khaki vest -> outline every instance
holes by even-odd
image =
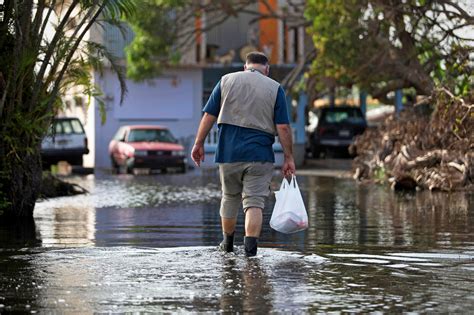
[[[221,107],[217,122],[220,124],[228,124],[255,129],[273,134],[277,134],[274,122],[274,108],[276,101],[277,94],[280,84],[257,71],[251,71],[247,70],[228,74],[222,77],[220,86],[221,90]]]

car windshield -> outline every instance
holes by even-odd
[[[53,134],[83,134],[84,132],[82,125],[78,119],[59,119],[54,121],[51,127],[48,132],[50,135]]]
[[[327,110],[324,114],[323,119],[326,123],[345,123],[343,122],[352,123],[363,123],[364,119],[361,112],[357,108],[336,109]]]
[[[128,142],[163,142],[174,143],[177,141],[173,136],[169,130],[163,129],[132,129],[129,134],[128,138]]]

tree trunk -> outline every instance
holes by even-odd
[[[23,247],[40,246],[42,241],[38,238],[36,231],[36,226],[33,217],[19,218],[9,218],[9,220],[5,220],[4,218],[0,217],[0,244],[7,246],[10,248],[15,247]]]
[[[15,220],[18,218],[32,218],[35,204],[38,197],[41,186],[42,170],[41,166],[40,147],[36,146],[27,152],[23,151],[19,153],[20,157],[13,154],[1,155],[2,160],[0,164],[0,174],[1,172],[0,183],[2,197],[0,201],[0,221],[11,220]],[[0,151],[6,152],[4,146]]]

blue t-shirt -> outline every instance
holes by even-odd
[[[272,146],[275,139],[274,135],[263,131],[251,128],[247,128],[229,124],[218,124],[218,140],[215,158],[215,163],[250,162],[274,162],[274,154]],[[274,109],[274,124],[289,124],[289,120],[286,102],[286,97],[284,91],[280,85],[277,94],[276,103]],[[203,111],[218,118],[221,105],[221,90],[219,81],[215,87]]]

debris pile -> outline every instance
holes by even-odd
[[[430,97],[416,105],[403,111],[398,117],[394,114],[386,118],[385,122],[376,128],[367,130],[364,134],[357,138],[355,142],[350,148],[351,153],[357,155],[353,163],[353,170],[354,178],[362,181],[369,180],[383,182],[388,181],[393,189],[413,189],[418,188],[448,191],[474,188],[474,98],[467,101],[456,97],[446,89],[439,89]]]
[[[40,197],[45,199],[50,198],[66,196],[71,196],[81,194],[85,194],[89,192],[82,187],[76,184],[66,182],[48,172],[43,172],[42,183]]]

